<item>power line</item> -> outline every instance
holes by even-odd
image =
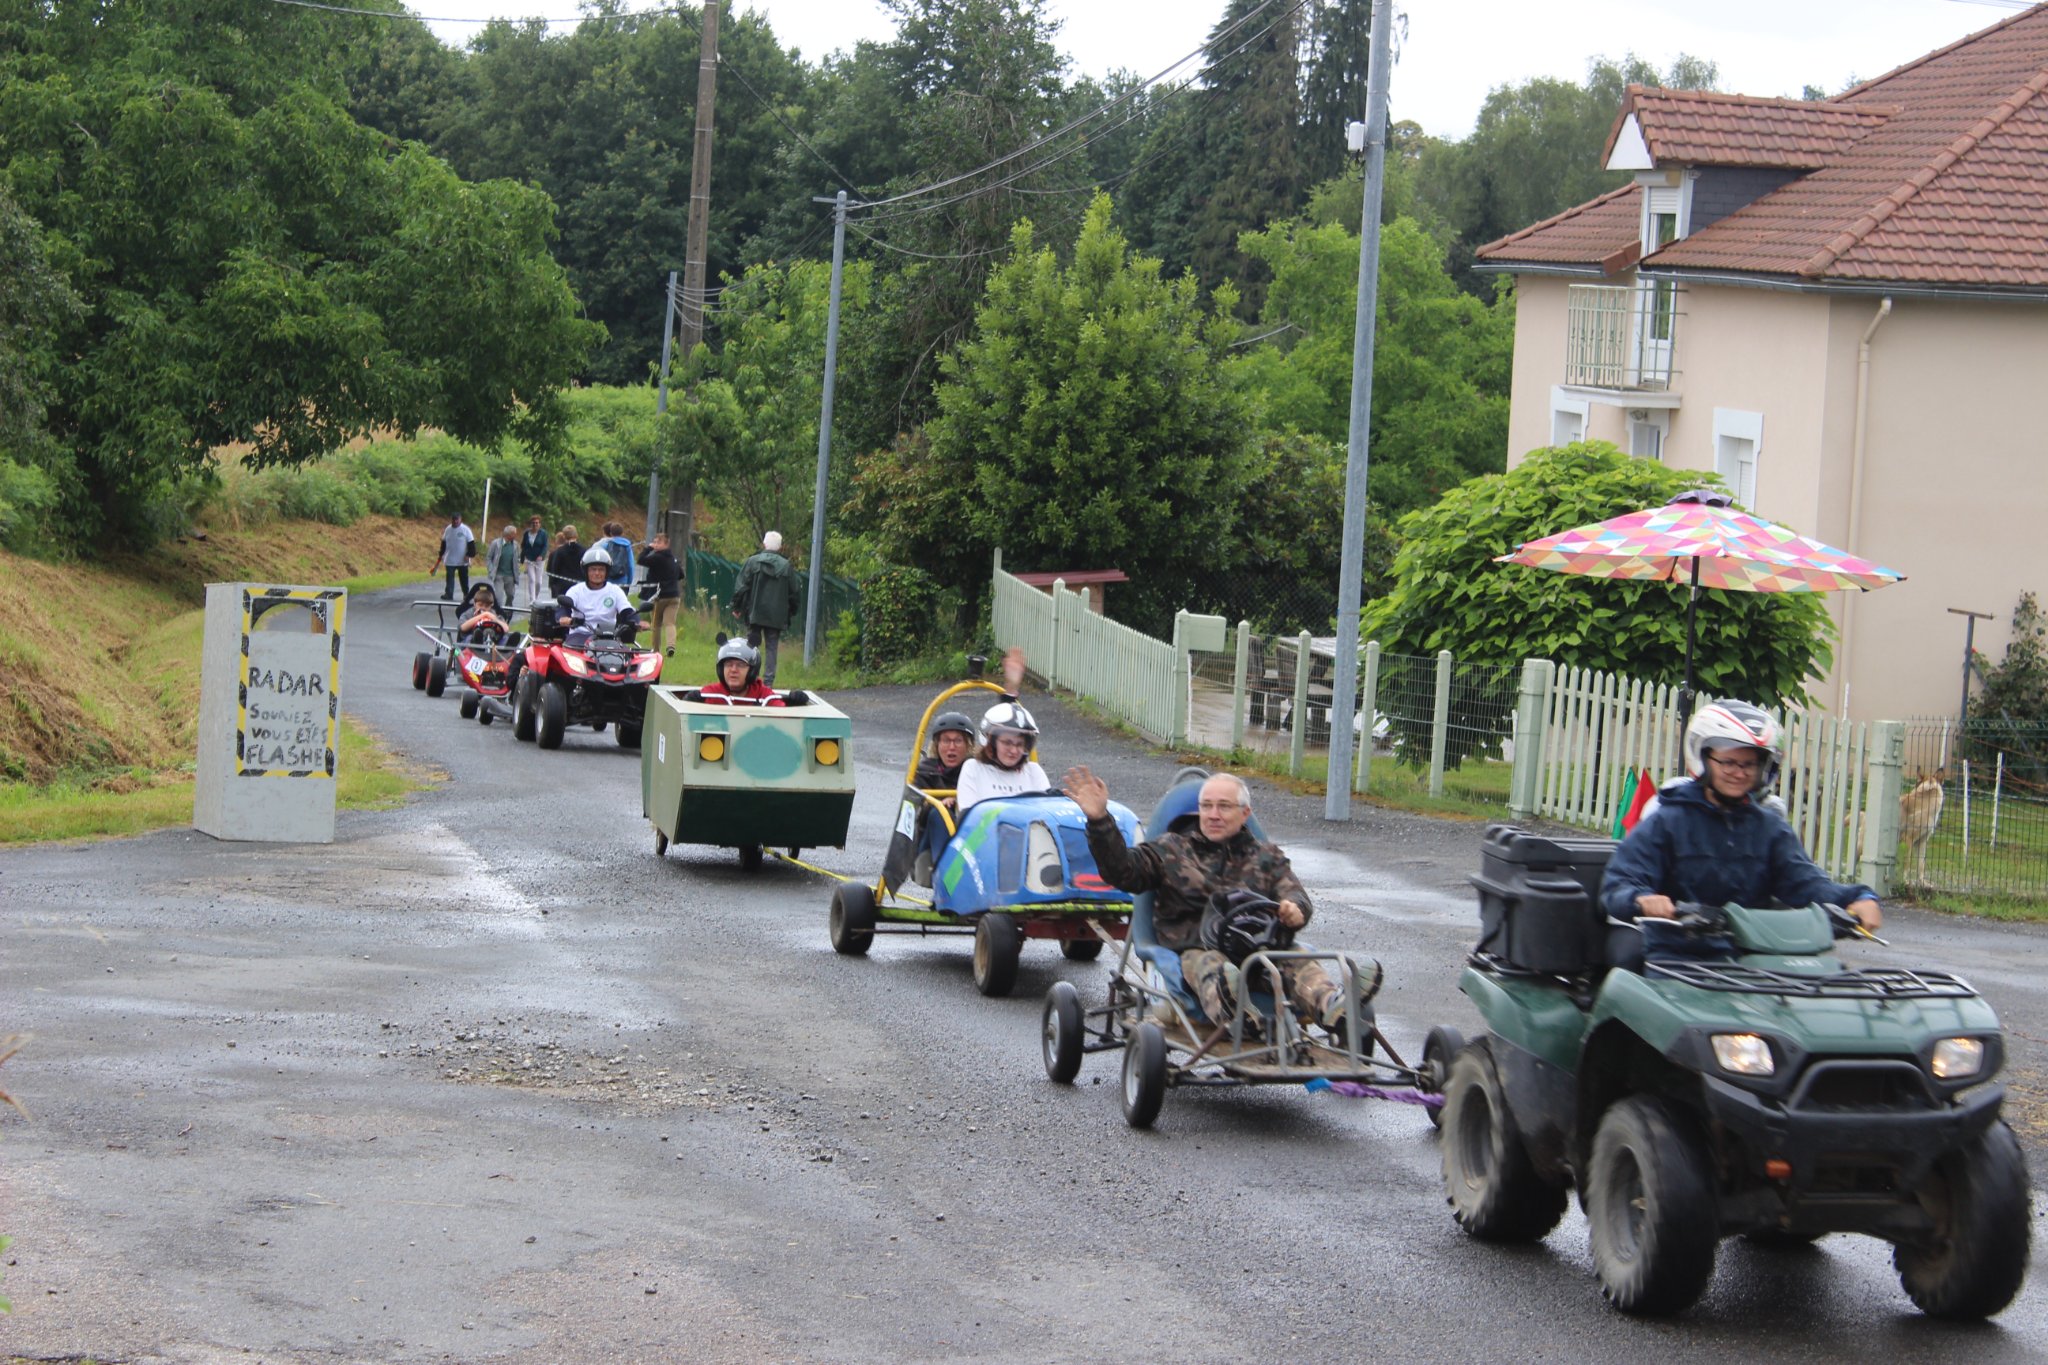
[[[403,11],[381,10],[321,3],[316,0],[270,0],[271,3],[319,11],[388,19],[412,20],[420,23],[467,24],[488,24],[498,22],[507,16],[473,17],[426,16]],[[683,6],[666,5],[647,10],[615,14],[581,14],[573,17],[553,18],[526,17],[523,22],[537,22],[551,26],[558,24],[578,24],[592,21],[625,20],[683,13]]]
[[[781,112],[735,67],[726,66],[721,62],[722,68],[730,72],[778,122],[795,142],[816,159],[843,185],[854,195],[862,194],[860,189],[846,176],[821,152],[802,136]]]

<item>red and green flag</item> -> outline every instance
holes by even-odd
[[[1644,808],[1656,794],[1656,787],[1647,769],[1631,770],[1623,799],[1617,805],[1611,836],[1618,839],[1625,837],[1640,821]]]

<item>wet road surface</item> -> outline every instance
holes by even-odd
[[[2048,1357],[2048,1292],[2037,1279],[1995,1324],[1964,1330],[1920,1319],[1898,1288],[1883,1245],[1842,1236],[1795,1255],[1727,1243],[1707,1298],[1672,1322],[1629,1321],[1601,1305],[1577,1211],[1539,1247],[1504,1251],[1462,1237],[1443,1208],[1435,1139],[1418,1109],[1271,1089],[1170,1095],[1156,1132],[1131,1132],[1119,1111],[1115,1053],[1089,1057],[1076,1087],[1052,1086],[1038,1061],[1039,1002],[1056,978],[1098,998],[1105,970],[1029,943],[1014,997],[987,1001],[972,990],[968,940],[883,937],[865,961],[835,956],[826,939],[827,884],[786,864],[746,876],[731,852],[680,845],[659,861],[638,808],[637,758],[587,730],[549,754],[410,690],[403,590],[353,604],[344,703],[397,747],[448,772],[448,782],[400,811],[344,815],[334,847],[225,845],[190,832],[0,854],[0,1029],[37,1035],[0,1075],[35,1115],[0,1117],[0,1231],[18,1239],[5,1256],[0,1356],[138,1361],[1177,1360],[1373,1357],[1404,1360],[2039,1360]],[[1405,1049],[1437,1022],[1475,1026],[1454,982],[1473,935],[1477,828],[1362,809],[1353,825],[1325,825],[1320,800],[1258,788],[1259,817],[1289,848],[1318,904],[1317,946],[1371,951],[1387,965],[1381,1027]],[[2007,1020],[2019,1118],[2038,1188],[2048,1167],[2040,1082],[2048,1057],[2043,932],[1896,912],[1893,955],[1962,971]],[[870,876],[879,864],[910,735],[929,689],[848,693],[862,793],[849,848],[814,854],[826,866]],[[1175,765],[1037,696],[1049,770],[1085,760],[1142,813]]]

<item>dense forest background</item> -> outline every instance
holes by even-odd
[[[1343,130],[1364,112],[1370,0],[1223,0],[1205,48],[1164,76],[1073,70],[1038,0],[887,0],[896,36],[812,60],[745,7],[721,18],[705,344],[677,363],[669,415],[617,446],[619,497],[656,470],[749,530],[809,521],[832,211],[816,197],[849,192],[848,278],[838,375],[832,525],[836,555],[855,565],[913,564],[969,595],[997,544],[1017,568],[1123,566],[1139,582],[1123,601],[1140,621],[1182,605],[1249,615],[1307,585],[1324,601],[1336,576],[1361,185]],[[453,48],[387,0],[356,0],[357,14],[253,0],[0,0],[0,537],[152,535],[171,529],[232,444],[252,466],[309,467],[364,434],[440,432],[493,460],[526,461],[535,500],[576,447],[584,385],[648,390],[661,353],[668,272],[683,269],[702,20],[699,6],[630,15],[619,0],[593,0],[573,30],[496,21]],[[1633,56],[1593,59],[1582,82],[1537,80],[1491,92],[1467,138],[1439,140],[1400,120],[1402,70],[1393,71],[1374,411],[1368,592],[1390,569],[1398,517],[1505,463],[1513,291],[1471,267],[1475,247],[1614,186],[1598,156],[1628,82],[1712,87],[1715,67],[1682,55],[1662,71]]]

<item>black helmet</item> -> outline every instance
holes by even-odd
[[[928,730],[929,738],[934,744],[939,736],[949,732],[963,734],[971,746],[977,741],[976,723],[964,713],[957,711],[947,711],[939,714],[933,721]]]
[[[1223,953],[1232,963],[1241,964],[1254,953],[1292,947],[1294,931],[1280,921],[1278,903],[1252,892],[1240,889],[1212,895],[1201,925],[1201,939],[1204,947]]]

